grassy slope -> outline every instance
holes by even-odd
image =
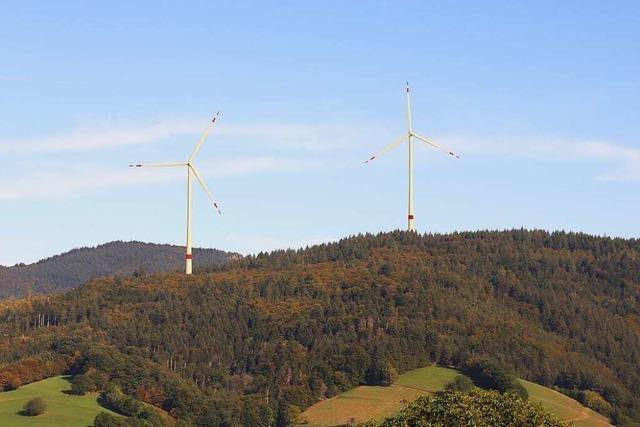
[[[309,408],[302,414],[302,418],[307,420],[310,426],[330,426],[348,423],[353,418],[357,423],[375,418],[380,419],[395,413],[400,409],[402,400],[412,400],[422,394],[435,392],[443,389],[446,384],[460,373],[456,370],[434,366],[430,366],[410,371],[401,375],[392,387],[381,387],[361,386],[329,399],[321,401]],[[544,408],[563,419],[573,421],[577,427],[602,427],[610,425],[606,418],[583,406],[578,402],[558,392],[536,384],[521,380],[528,392],[531,400],[541,403]]]
[[[395,383],[399,385],[418,389],[433,393],[444,389],[447,383],[451,382],[459,373],[457,370],[440,367],[434,365],[423,368],[413,370],[399,376]]]
[[[301,416],[308,421],[310,426],[330,426],[348,423],[352,417],[357,423],[374,418],[379,419],[396,413],[401,406],[403,400],[411,401],[423,394],[440,390],[459,373],[455,370],[431,366],[408,372],[400,376],[392,387],[360,386],[331,398],[317,403],[309,408]]]
[[[595,427],[610,426],[608,419],[592,410],[583,406],[575,400],[554,390],[545,387],[540,385],[523,380],[519,380],[527,390],[531,400],[538,402],[546,409],[562,419],[572,421],[576,427],[586,427],[590,426]]]
[[[373,418],[382,418],[396,413],[403,400],[410,401],[425,393],[415,389],[395,385],[390,387],[360,386],[331,398],[319,402],[309,408],[302,414],[302,418],[308,421],[308,426],[330,426],[350,423],[352,419],[356,422],[361,422]]]
[[[24,426],[35,427],[86,427],[92,425],[96,415],[102,411],[114,413],[100,406],[97,402],[97,394],[88,394],[84,396],[74,396],[63,392],[70,389],[70,384],[66,377],[59,376],[25,385],[14,391],[0,393],[0,425],[5,426],[20,427]],[[35,397],[40,397],[46,402],[47,408],[44,414],[34,417],[22,416],[18,414],[28,400]]]

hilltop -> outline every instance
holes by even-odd
[[[21,263],[11,267],[0,266],[0,298],[19,298],[34,294],[47,294],[63,292],[79,286],[93,277],[130,275],[137,271],[142,271],[152,273],[176,271],[184,267],[184,247],[172,245],[146,243],[134,241],[129,242],[115,241],[94,247],[79,248],[26,265]],[[194,251],[194,263],[196,267],[219,265],[230,259],[239,258],[239,254],[226,252],[215,249],[196,249]]]
[[[125,393],[162,408],[178,418],[199,425],[272,425],[273,419],[283,426],[309,405],[357,386],[382,384],[393,371],[401,373],[433,363],[460,368],[486,359],[521,378],[552,387],[595,407],[618,425],[638,425],[640,414],[640,241],[631,239],[614,239],[573,233],[515,230],[502,232],[478,232],[432,235],[398,232],[356,236],[298,251],[277,251],[236,260],[189,277],[176,273],[98,278],[64,295],[0,305],[0,385],[11,379],[14,385],[61,373],[100,373],[99,377],[120,385]]]

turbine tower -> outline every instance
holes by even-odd
[[[426,144],[441,150],[456,158],[460,158],[460,156],[438,144],[435,143],[415,133],[412,127],[412,115],[410,93],[409,85],[407,82],[406,92],[407,114],[407,123],[408,129],[407,133],[387,146],[383,148],[368,159],[365,164],[375,159],[385,153],[390,151],[402,143],[408,141],[408,226],[408,231],[414,231],[414,197],[413,170],[414,166],[413,157],[413,142],[414,138]]]
[[[187,222],[186,239],[185,272],[188,275],[192,274],[192,179],[194,175],[220,215],[222,213],[207,186],[204,180],[193,163],[193,161],[214,125],[219,114],[218,112],[213,118],[206,129],[186,162],[155,163],[145,164],[132,164],[128,166],[137,168],[148,167],[186,167],[187,173],[187,211],[186,218]]]

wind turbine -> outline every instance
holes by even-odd
[[[192,162],[214,125],[219,114],[218,112],[213,118],[206,129],[186,162],[153,163],[147,164],[132,164],[128,166],[137,168],[148,167],[186,167],[187,171],[187,225],[186,238],[185,273],[188,275],[192,274],[192,190],[192,178],[194,175],[220,215],[222,214],[216,202],[202,177],[195,166]]]
[[[413,140],[414,138],[424,143],[443,151],[456,158],[460,158],[460,156],[438,144],[435,143],[415,133],[412,127],[412,115],[410,95],[409,84],[407,83],[406,93],[407,99],[407,116],[408,132],[404,135],[387,146],[383,148],[368,159],[365,164],[390,151],[408,139],[408,231],[414,231],[414,208],[413,193],[414,189],[413,180]]]

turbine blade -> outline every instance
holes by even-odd
[[[451,156],[458,158],[460,158],[460,156],[447,148],[446,148],[427,139],[419,135],[412,132],[412,136],[425,143],[443,151],[447,153]]]
[[[206,184],[204,180],[201,176],[197,170],[193,165],[189,164],[188,166],[190,167],[196,178],[209,198],[220,215],[222,215],[222,213],[218,205],[218,204],[213,197]]]
[[[204,132],[193,151],[188,160],[188,162],[191,162],[195,156],[196,156],[207,137],[209,133],[213,127],[219,115],[219,111],[213,118],[207,127]]]
[[[365,164],[368,163],[373,160],[391,150],[400,144],[409,136],[405,135],[388,145],[383,148],[379,151],[373,155],[367,160],[366,159]]]
[[[170,162],[166,163],[157,163],[135,164],[130,164],[129,167],[134,167],[138,168],[147,167],[172,167],[183,166],[187,166],[187,162]]]

